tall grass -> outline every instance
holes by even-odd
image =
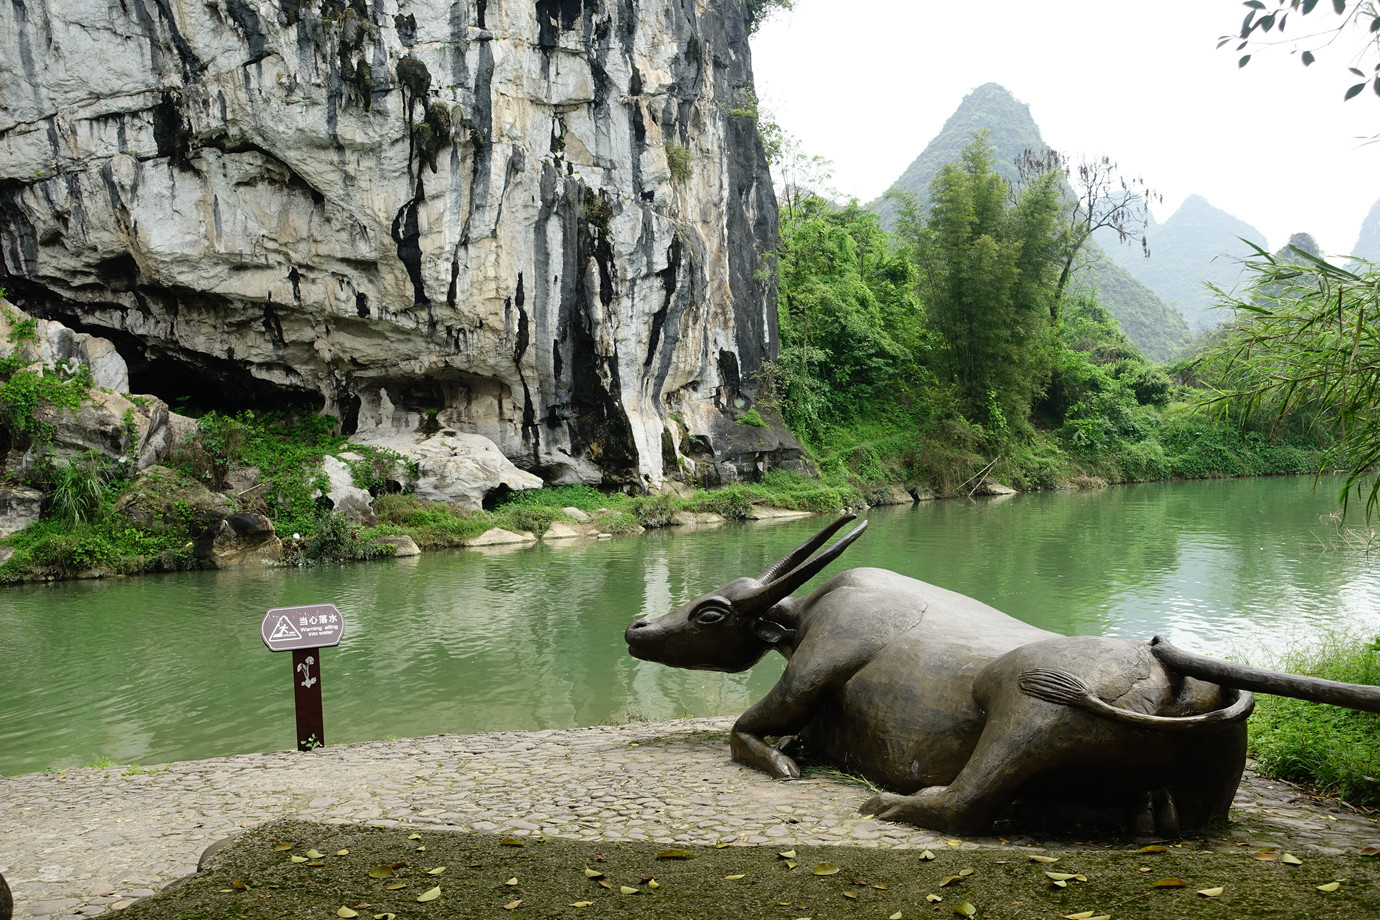
[[[1259,694],[1255,711],[1249,722],[1249,749],[1263,775],[1308,785],[1357,805],[1380,806],[1380,715],[1281,697]],[[1380,685],[1380,637],[1367,641],[1334,635],[1308,651],[1295,651],[1272,666],[1295,673],[1350,683]]]

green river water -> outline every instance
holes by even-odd
[[[663,612],[742,574],[755,574],[828,521],[816,518],[796,522],[650,532],[642,536],[507,550],[438,552],[415,559],[312,569],[209,572],[0,589],[0,776],[109,761],[145,764],[294,746],[290,653],[268,653],[258,633],[268,608],[334,602],[349,624],[342,644],[321,653],[327,742],[333,743],[448,732],[557,728],[631,720],[737,713],[772,686],[783,664],[776,655],[740,675],[677,671],[628,658],[621,634],[630,620]],[[1301,477],[1134,486],[1089,493],[1018,495],[1005,500],[947,501],[869,512],[870,530],[831,570],[880,565],[978,598],[1022,619],[1055,632],[1145,638],[1159,634],[1190,650],[1242,654],[1258,661],[1336,633],[1373,637],[1380,632],[1380,577],[1367,556],[1322,548],[1332,533],[1318,518],[1336,506],[1333,485]]]

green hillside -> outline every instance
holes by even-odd
[[[1264,247],[1265,236],[1251,225],[1213,206],[1201,196],[1193,195],[1186,199],[1170,218],[1146,231],[1151,254],[1147,259],[1138,247],[1106,246],[1112,258],[1165,303],[1176,307],[1194,331],[1202,331],[1217,325],[1219,318],[1214,299],[1206,286],[1209,282],[1229,291],[1237,284],[1241,271],[1240,260],[1252,253],[1242,239]],[[1108,237],[1100,236],[1105,245]]]
[[[995,83],[985,83],[966,96],[940,132],[890,187],[914,195],[923,203],[930,183],[943,165],[957,160],[976,132],[988,130],[995,170],[1009,180],[1016,178],[1015,160],[1025,149],[1044,150],[1047,146],[1026,104],[1017,100],[1007,89]],[[1103,305],[1118,321],[1129,338],[1153,360],[1166,361],[1192,337],[1188,326],[1178,312],[1164,304],[1157,296],[1091,243],[1086,259],[1095,265],[1089,274]],[[884,197],[868,205],[868,209],[878,214],[884,226],[892,230],[898,210],[896,203]]]

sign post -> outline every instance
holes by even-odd
[[[317,605],[269,609],[261,625],[261,637],[271,652],[292,651],[293,676],[298,751],[306,751],[325,745],[320,674],[320,648],[337,646],[344,635],[346,621],[333,604]]]

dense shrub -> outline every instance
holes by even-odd
[[[1380,805],[1380,715],[1262,694],[1250,721],[1250,751],[1262,773],[1277,778],[1311,785],[1358,805]],[[1380,638],[1361,645],[1350,639],[1334,638],[1311,652],[1297,652],[1276,665],[1286,670],[1341,682],[1380,685]]]

